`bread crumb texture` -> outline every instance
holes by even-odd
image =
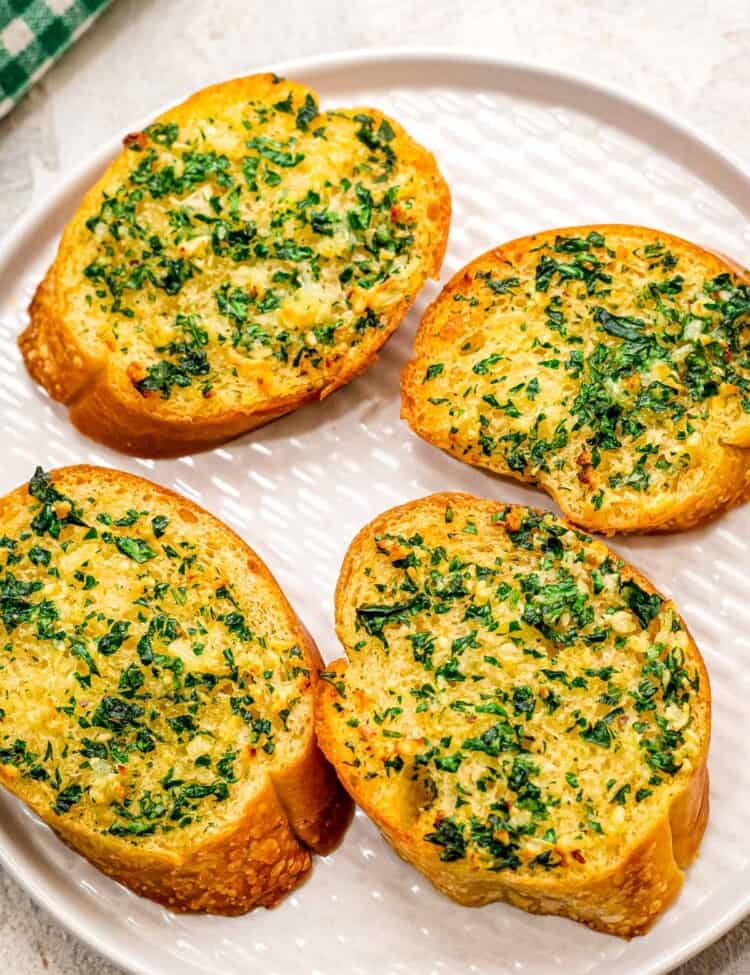
[[[146,481],[116,472],[81,466],[47,474],[42,471],[0,503],[1,532],[0,612],[4,631],[0,651],[0,781],[27,802],[73,846],[119,880],[175,908],[235,913],[258,903],[274,903],[310,866],[308,847],[330,846],[322,827],[338,798],[334,775],[312,741],[312,692],[320,659],[267,569],[249,548],[220,523],[188,501]],[[310,790],[317,791],[304,812],[297,800]]]
[[[334,391],[366,366],[399,323],[426,279],[439,273],[450,221],[450,196],[432,155],[414,142],[399,124],[375,109],[321,111],[313,90],[271,75],[258,75],[207,88],[126,139],[124,149],[85,199],[64,234],[57,258],[31,307],[31,324],[21,341],[28,368],[55,398],[71,405],[73,420],[86,432],[122,449],[158,454],[224,438]],[[138,430],[137,415],[150,419],[153,429]],[[106,423],[94,416],[96,401],[109,415]],[[129,415],[118,420],[116,404]]]
[[[425,314],[416,339],[415,357],[403,374],[403,415],[418,434],[463,460],[538,485],[553,496],[567,516],[588,529],[606,532],[687,528],[746,498],[750,487],[750,332],[750,290],[747,272],[719,256],[662,232],[625,225],[546,232],[510,243],[479,257],[456,275]]]
[[[318,692],[319,737],[345,784],[403,856],[424,871],[441,890],[467,905],[505,899],[533,911],[564,914],[615,934],[640,934],[672,899],[701,839],[707,810],[705,765],[710,723],[710,692],[702,659],[675,607],[604,545],[547,513],[448,493],[414,502],[380,516],[357,537],[344,563],[336,600],[337,630],[348,658],[328,669]]]

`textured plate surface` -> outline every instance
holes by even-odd
[[[533,917],[501,904],[470,910],[451,904],[393,854],[370,823],[360,813],[337,853],[317,861],[309,881],[278,908],[235,919],[175,916],[110,881],[67,848],[15,799],[0,795],[0,860],[37,898],[80,936],[124,967],[147,975],[263,973],[267,975],[415,975],[522,972],[531,975],[654,975],[668,970],[715,938],[750,909],[750,835],[745,824],[750,793],[744,721],[750,681],[750,505],[702,529],[677,536],[616,540],[614,545],[677,602],[707,660],[715,703],[711,760],[713,813],[702,849],[677,903],[645,938],[626,943],[560,919]],[[324,106],[374,105],[392,114],[436,154],[453,193],[454,219],[442,280],[491,245],[547,227],[600,222],[635,222],[671,231],[750,263],[750,180],[729,157],[656,112],[579,79],[469,56],[400,54],[331,57],[276,69],[318,89]],[[244,535],[267,562],[329,660],[340,653],[331,623],[334,582],[347,544],[363,523],[390,506],[437,490],[464,490],[510,501],[550,505],[546,496],[463,465],[416,439],[399,419],[398,378],[422,310],[438,291],[432,283],[373,368],[335,396],[213,451],[174,461],[148,461],[122,457],[83,438],[68,424],[65,409],[49,401],[28,379],[15,346],[32,292],[52,255],[61,227],[116,146],[111,145],[79,171],[11,239],[0,262],[0,427],[2,431],[1,493],[26,480],[37,462],[49,467],[84,461],[127,469],[187,494]]]

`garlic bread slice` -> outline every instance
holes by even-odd
[[[318,651],[263,562],[237,535],[192,502],[140,478],[112,470],[82,466],[35,474],[31,481],[0,500],[0,783],[21,798],[69,845],[114,879],[175,911],[239,914],[257,905],[271,906],[299,884],[311,865],[311,851],[326,852],[338,842],[352,807],[314,741],[313,693],[320,664]]]
[[[687,529],[748,498],[750,477],[750,278],[745,270],[713,253],[661,231],[617,225],[551,230],[512,242],[482,255],[455,275],[425,314],[416,336],[414,356],[402,376],[402,415],[420,436],[466,462],[537,485],[553,496],[565,516],[590,530],[606,533]]]
[[[710,689],[703,661],[675,606],[603,544],[548,513],[459,494],[438,494],[389,510],[364,528],[347,551],[336,591],[336,628],[347,657],[328,667],[317,690],[316,717],[319,742],[345,786],[399,854],[425,874],[439,890],[466,906],[503,900],[534,913],[558,914],[625,938],[645,932],[679,892],[684,870],[697,853],[708,815],[707,753],[710,731]]]
[[[27,369],[52,397],[68,406],[71,420],[84,433],[121,451],[150,456],[178,455],[225,440],[329,394],[366,368],[403,318],[426,279],[439,273],[450,223],[450,195],[432,154],[417,144],[399,124],[374,108],[321,110],[314,90],[266,73],[238,79],[202,90],[125,139],[125,147],[87,195],[64,232],[57,255],[31,304],[29,325],[19,340]]]

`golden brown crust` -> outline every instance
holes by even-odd
[[[572,507],[568,493],[553,477],[543,481],[509,469],[494,472],[539,487],[553,497],[565,517],[588,530],[608,535],[618,533],[683,531],[703,524],[722,513],[750,499],[750,422],[745,422],[717,444],[715,453],[706,467],[702,488],[681,499],[666,494],[655,504],[637,506],[635,518],[631,506],[598,511],[589,506],[584,517]],[[423,422],[417,404],[425,363],[429,358],[436,335],[446,327],[444,309],[451,307],[454,294],[469,287],[476,271],[491,263],[501,267],[509,260],[538,246],[540,240],[562,236],[585,236],[593,230],[612,237],[620,233],[636,234],[647,241],[655,236],[672,248],[688,254],[707,267],[709,276],[729,271],[743,283],[750,284],[750,272],[733,260],[673,235],[652,229],[621,224],[608,224],[560,228],[519,238],[485,252],[454,274],[424,313],[415,337],[413,358],[404,366],[401,379],[401,416],[417,434],[427,441],[466,462],[483,466],[482,458],[470,457],[453,441]]]
[[[353,815],[353,805],[339,781],[333,768],[323,757],[314,734],[311,734],[304,754],[293,768],[287,768],[273,775],[274,789],[297,838],[317,853],[325,855],[337,846]],[[303,634],[301,643],[305,648],[305,656],[312,675],[313,694],[323,664],[318,648],[304,625],[298,621]]]
[[[176,912],[201,912],[226,915],[241,915],[256,906],[272,907],[298,885],[312,865],[311,854],[294,833],[273,785],[269,782],[259,795],[255,796],[242,817],[230,830],[180,857],[161,855],[116,843],[112,838],[92,833],[49,813],[48,809],[35,809],[65,843],[115,880]]]
[[[54,312],[58,304],[56,292],[56,278],[53,265],[48,271],[36,290],[29,309],[30,323],[19,338],[19,345],[26,365],[33,379],[45,388],[52,398],[62,402],[72,402],[100,365],[78,350],[74,336]]]
[[[421,176],[421,181],[433,197],[429,210],[431,251],[425,256],[418,286],[381,319],[382,328],[374,329],[342,360],[340,370],[323,388],[267,399],[260,404],[219,409],[206,399],[199,410],[185,416],[157,395],[142,397],[131,383],[118,382],[107,365],[107,351],[102,344],[99,357],[85,353],[75,331],[75,324],[66,317],[66,295],[60,293],[59,276],[70,254],[76,251],[76,239],[88,215],[98,210],[103,188],[111,183],[113,175],[124,174],[129,164],[125,153],[121,153],[87,194],[64,232],[55,260],[38,288],[29,309],[30,321],[18,342],[29,373],[56,400],[68,406],[72,423],[84,434],[124,453],[158,458],[186,454],[232,438],[263,425],[310,402],[323,399],[372,365],[379,350],[404,319],[425,279],[438,277],[446,249],[451,215],[450,194],[432,153],[417,144],[399,124],[389,119],[399,144],[399,152]],[[220,114],[223,103],[271,97],[274,76],[267,74],[240,78],[203,89],[154,121],[169,120],[181,124],[197,109]],[[291,82],[284,83],[303,97],[310,90]],[[386,118],[381,111],[361,108],[378,121]]]
[[[220,834],[180,852],[147,850],[122,838],[89,830],[84,825],[52,811],[48,804],[35,801],[33,790],[13,766],[0,765],[0,783],[24,800],[73,849],[117,881],[175,911],[237,915],[258,905],[271,907],[298,885],[312,864],[311,852],[326,854],[339,843],[352,815],[352,803],[317,745],[312,725],[307,730],[307,743],[296,761],[273,771],[249,802],[239,818]],[[271,582],[297,636],[310,676],[310,693],[314,693],[321,665],[319,651],[263,561],[236,533],[189,499],[130,474],[81,464],[52,472],[53,477],[73,477],[85,482],[93,476],[118,485],[129,481],[135,491],[147,485],[150,491],[157,490],[166,499],[222,532],[227,544],[241,552],[250,572]],[[0,520],[4,508],[26,501],[24,485],[0,500]]]
[[[326,668],[332,679],[318,684],[316,695],[316,731],[319,745],[336,769],[343,784],[354,800],[375,823],[399,855],[423,873],[437,889],[464,906],[476,906],[503,900],[532,913],[560,915],[584,923],[592,929],[627,938],[645,933],[678,894],[683,882],[683,871],[695,858],[707,823],[709,804],[707,759],[710,736],[711,695],[708,671],[686,627],[692,658],[700,673],[699,722],[705,729],[702,750],[682,791],[674,797],[669,809],[636,844],[623,850],[620,863],[583,881],[573,875],[562,881],[552,874],[529,878],[489,872],[465,861],[442,862],[437,848],[410,829],[399,817],[399,811],[379,803],[372,781],[359,774],[335,724],[335,705],[338,698],[335,674],[346,672],[347,660],[341,657]],[[410,502],[382,514],[358,533],[345,555],[335,594],[336,631],[344,643],[343,609],[352,574],[365,556],[365,545],[374,535],[396,530],[416,502]],[[441,493],[422,500],[443,512],[448,502],[456,514],[465,504],[501,511],[508,505],[477,498],[469,494]],[[621,571],[648,593],[657,592],[650,581],[625,562]]]

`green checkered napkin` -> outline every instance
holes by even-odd
[[[24,93],[87,28],[111,0],[0,0],[0,117],[6,114]]]

